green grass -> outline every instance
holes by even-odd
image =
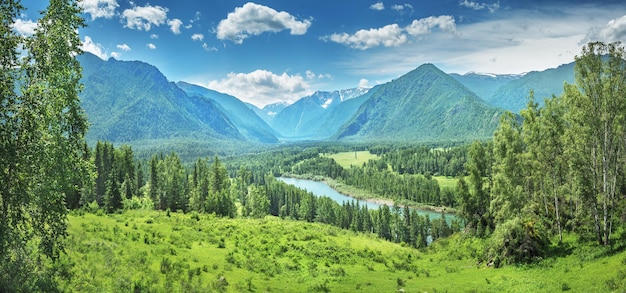
[[[372,154],[368,151],[358,151],[356,152],[344,152],[332,154],[324,155],[327,157],[334,159],[338,164],[344,168],[349,168],[352,166],[361,166],[365,163],[372,159],[378,159],[378,155]]]
[[[248,219],[223,219],[207,215],[172,213],[169,218],[164,212],[144,211],[131,211],[108,216],[89,214],[70,216],[66,256],[62,257],[61,267],[71,281],[60,280],[61,289],[74,292],[128,292],[140,288],[142,292],[333,292],[394,292],[401,288],[408,292],[557,292],[567,289],[573,292],[621,292],[626,289],[626,252],[603,256],[601,247],[578,245],[574,237],[566,237],[565,244],[574,247],[563,257],[546,259],[533,266],[512,266],[496,269],[477,262],[475,257],[485,249],[483,240],[464,239],[458,236],[438,241],[427,250],[417,250],[380,240],[372,235],[365,235],[339,229],[331,226],[286,220],[270,217],[258,220]]]
[[[433,176],[434,179],[437,180],[438,184],[439,184],[440,188],[448,188],[455,189],[457,185],[458,181],[458,179],[454,177],[442,176]]]

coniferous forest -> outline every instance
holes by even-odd
[[[546,98],[541,108],[533,92],[528,93],[527,107],[519,113],[504,112],[491,139],[469,141],[439,142],[381,141],[357,143],[312,142],[268,145],[218,157],[216,150],[188,151],[183,158],[175,151],[162,150],[154,153],[136,153],[130,145],[99,141],[87,144],[88,118],[80,106],[81,66],[76,59],[82,52],[77,29],[85,25],[75,1],[52,0],[31,37],[18,36],[10,27],[23,8],[18,1],[2,1],[0,112],[0,292],[65,291],[132,292],[353,291],[559,291],[626,291],[626,64],[624,46],[619,43],[587,43],[576,59],[574,84],[564,84],[564,94]],[[341,203],[279,181],[280,176],[318,180],[356,199]],[[357,151],[366,151],[373,157],[362,164],[342,164],[332,156],[357,157]],[[360,199],[383,203],[380,209],[369,209]],[[434,210],[442,216],[431,217],[420,214],[420,209]],[[445,214],[454,214],[453,221],[446,220]]]

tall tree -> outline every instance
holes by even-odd
[[[34,36],[25,39],[19,38],[12,30],[12,24],[22,8],[18,1],[0,1],[0,30],[1,44],[0,63],[2,78],[0,82],[0,141],[1,146],[0,173],[3,178],[0,199],[0,270],[0,291],[41,291],[30,286],[38,283],[40,276],[32,276],[45,269],[45,261],[27,260],[35,255],[41,254],[54,261],[63,250],[63,239],[66,234],[66,223],[67,209],[65,201],[66,194],[77,192],[76,182],[83,182],[82,174],[87,174],[88,162],[83,160],[82,151],[87,122],[80,105],[78,94],[80,90],[81,67],[75,57],[81,53],[78,29],[85,25],[76,1],[52,0],[38,21]],[[22,43],[25,57],[20,63],[17,57],[17,48]]]
[[[159,199],[160,189],[159,175],[158,168],[158,158],[156,155],[151,158],[150,163],[150,172],[149,185],[150,187],[149,192],[149,196],[151,200],[155,203],[155,206],[159,206],[157,204]]]
[[[116,172],[111,172],[107,181],[107,186],[104,198],[104,207],[108,213],[113,213],[122,208],[122,196],[119,183],[117,179]]]
[[[269,210],[269,200],[266,195],[265,189],[252,185],[249,189],[247,196],[248,197],[247,201],[247,205],[245,206],[246,214],[251,217],[256,218],[262,218],[268,214]]]
[[[626,110],[626,66],[624,49],[622,45],[618,43],[607,44],[599,42],[593,42],[583,47],[582,54],[576,57],[575,75],[576,79],[576,86],[566,86],[565,93],[565,101],[568,107],[567,121],[571,125],[567,134],[571,137],[567,140],[572,143],[573,154],[586,172],[589,178],[581,180],[589,184],[587,188],[580,188],[580,194],[591,213],[598,242],[606,246],[610,244],[621,160],[623,156],[626,137],[624,129],[626,122],[624,114]]]
[[[521,155],[524,150],[524,145],[520,134],[521,126],[517,118],[514,114],[507,112],[501,118],[500,125],[494,134],[493,153],[493,173],[494,171],[493,180],[492,199],[490,207],[490,212],[493,216],[496,225],[501,224],[507,220],[520,216],[525,203],[528,199],[524,197],[524,184],[523,167],[521,159]]]
[[[460,178],[457,188],[458,200],[460,215],[466,222],[466,226],[478,236],[481,236],[487,228],[491,226],[491,222],[489,214],[489,195],[488,191],[485,187],[485,181],[488,176],[488,167],[490,163],[488,159],[486,149],[480,141],[473,142],[468,151],[468,158],[465,167],[469,175],[467,179],[469,184],[467,185],[464,179]]]
[[[547,196],[551,197],[554,203],[554,220],[559,238],[560,243],[562,240],[562,222],[560,210],[560,204],[563,200],[562,194],[564,186],[564,178],[566,171],[566,167],[564,153],[564,142],[565,122],[563,118],[565,109],[561,100],[557,97],[553,97],[545,100],[545,107],[541,109],[540,120],[540,126],[541,138],[538,142],[541,150],[537,155],[536,161],[540,164],[539,168],[544,171],[544,176],[545,187],[543,191]]]

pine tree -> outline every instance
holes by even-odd
[[[108,213],[113,213],[122,208],[122,197],[118,180],[117,181],[116,170],[113,170],[110,174],[106,184],[107,186],[104,198],[104,207]]]

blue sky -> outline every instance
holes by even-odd
[[[472,71],[488,73],[518,73],[545,69],[571,62],[582,46],[589,40],[626,41],[626,6],[620,1],[590,1],[422,0],[374,1],[356,0],[281,1],[191,0],[168,1],[158,0],[83,0],[82,5],[88,27],[80,30],[84,50],[94,53],[104,59],[139,60],[155,65],[172,81],[187,81],[230,94],[261,107],[267,104],[282,101],[292,102],[317,90],[332,90],[380,84],[402,75],[424,63],[432,63],[448,73],[464,73]],[[29,33],[48,1],[29,0],[22,3],[27,7],[13,28],[24,35]]]

